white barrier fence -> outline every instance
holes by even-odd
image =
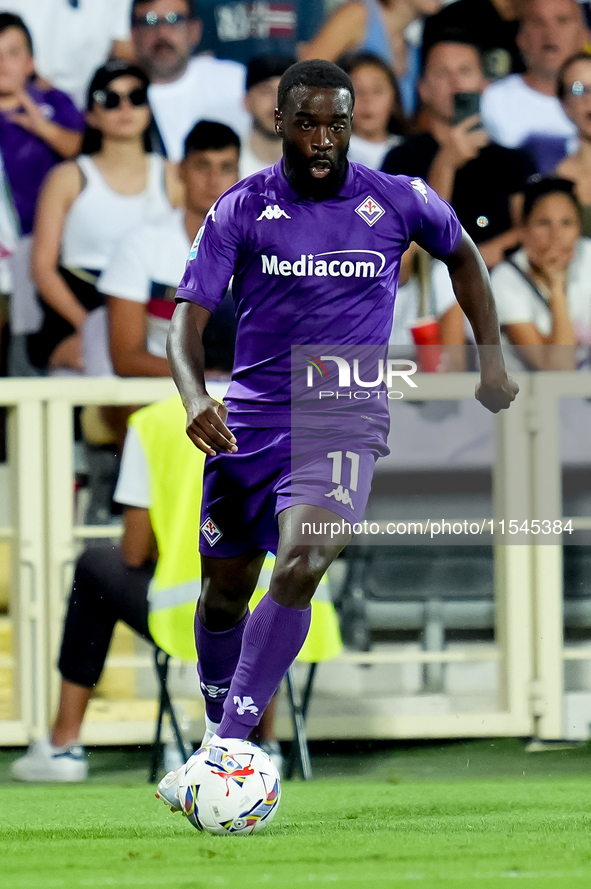
[[[0,379],[0,404],[9,408],[9,456],[11,487],[10,525],[0,528],[0,538],[10,541],[12,572],[10,611],[14,633],[12,655],[5,656],[0,667],[10,667],[17,706],[13,718],[0,720],[0,744],[21,744],[44,733],[56,703],[57,675],[55,668],[65,601],[70,587],[73,564],[83,539],[114,536],[113,527],[79,526],[74,522],[73,489],[74,467],[73,406],[93,404],[143,404],[168,396],[175,391],[171,380],[103,378],[90,379],[46,378],[32,380]],[[521,545],[495,545],[495,644],[472,644],[439,652],[421,651],[412,646],[392,653],[343,654],[342,662],[372,664],[496,662],[499,676],[496,708],[481,711],[416,713],[384,712],[364,720],[363,729],[348,715],[311,719],[311,737],[420,737],[517,736],[562,737],[564,658],[591,658],[591,646],[565,652],[563,641],[562,547],[528,542]],[[542,373],[519,376],[521,391],[512,408],[496,417],[493,475],[493,517],[509,517],[520,522],[537,518],[551,521],[563,518],[559,437],[560,397],[591,398],[591,374]],[[476,376],[472,374],[415,376],[423,400],[473,399]],[[151,723],[87,724],[84,737],[88,743],[143,742],[151,740]],[[576,528],[591,528],[591,518],[577,516]]]

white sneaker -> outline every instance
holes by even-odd
[[[47,737],[37,741],[32,742],[26,754],[16,760],[11,764],[10,771],[13,778],[17,780],[29,782],[81,782],[87,779],[88,767],[85,748],[78,743],[71,743],[62,747],[54,747]]]

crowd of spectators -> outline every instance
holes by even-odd
[[[591,232],[591,21],[588,3],[571,0],[288,0],[280,3],[213,0],[0,0],[0,364],[12,374],[78,373],[157,376],[169,374],[164,345],[176,285],[195,234],[220,194],[237,180],[279,161],[282,147],[273,125],[279,78],[294,60],[320,57],[335,61],[349,72],[357,95],[349,158],[385,172],[423,178],[454,206],[462,223],[477,244],[491,273],[504,336],[516,349],[516,364],[527,367],[577,367],[582,363],[572,347],[568,359],[537,356],[536,345],[589,346],[591,291],[587,271]],[[437,318],[441,343],[462,344],[468,337],[444,268],[411,249],[404,261],[391,342],[410,346],[414,322],[427,314]],[[225,375],[231,369],[234,329],[230,295],[208,334],[208,372]]]
[[[591,344],[591,15],[588,3],[575,0],[115,0],[0,0],[0,373],[168,376],[165,341],[177,286],[196,235],[220,195],[240,179],[280,161],[282,148],[273,123],[280,77],[296,59],[326,58],[349,72],[356,92],[350,159],[386,173],[421,177],[451,203],[488,266],[511,369],[568,370],[589,366]],[[442,345],[440,369],[461,370],[468,366],[468,332],[445,267],[413,246],[403,260],[390,343],[412,354],[416,329],[436,328],[434,343]],[[85,522],[109,521],[111,498],[129,407],[89,411],[82,419],[92,499]],[[204,340],[206,372],[211,379],[230,376],[236,327],[230,292],[207,326]],[[86,686],[65,703],[78,714],[77,733],[90,692]],[[110,476],[105,498],[97,478]],[[104,473],[105,447],[115,459]],[[52,741],[67,743],[72,732]]]

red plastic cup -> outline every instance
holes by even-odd
[[[432,317],[428,317],[418,320],[411,328],[411,332],[415,343],[417,347],[417,357],[420,371],[430,373],[440,372],[441,368],[443,352],[440,337],[439,325],[436,319]]]

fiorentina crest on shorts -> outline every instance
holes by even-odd
[[[207,517],[201,525],[201,530],[203,534],[210,546],[215,545],[223,535],[220,530],[210,517]]]
[[[384,215],[385,211],[370,195],[356,208],[355,212],[371,227]]]

